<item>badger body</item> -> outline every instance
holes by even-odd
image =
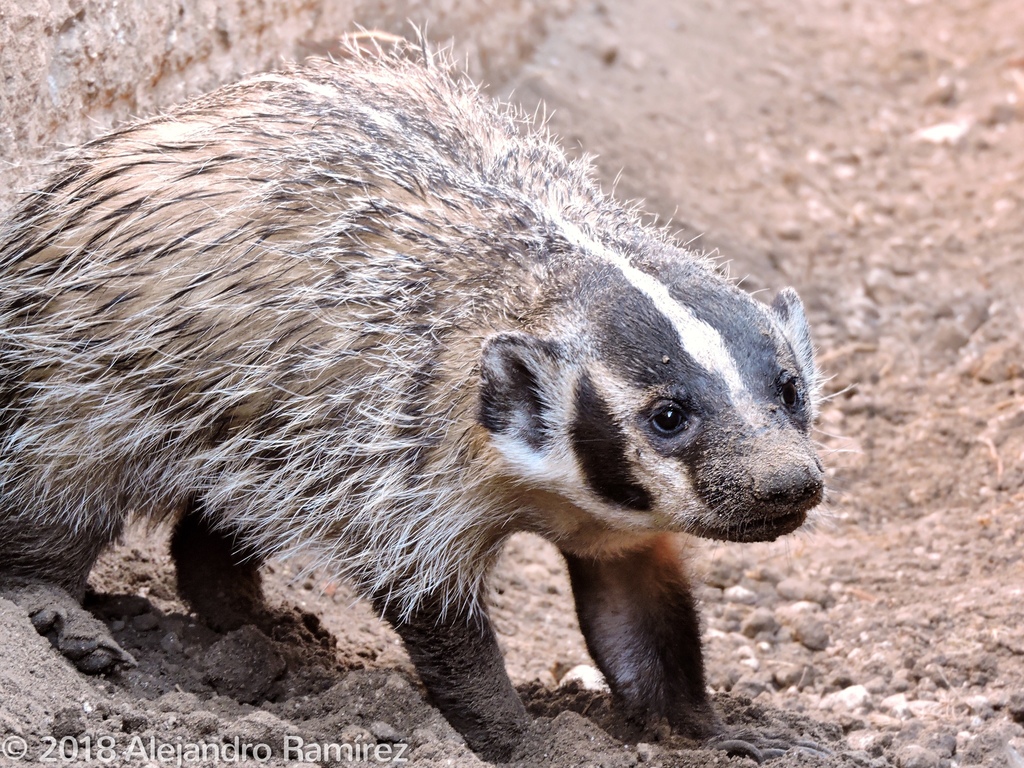
[[[507,678],[481,598],[484,579],[506,537],[522,529],[546,536],[565,554],[589,649],[628,711],[706,738],[719,728],[705,694],[698,622],[680,550],[691,536],[742,541],[767,540],[796,529],[822,497],[822,472],[809,439],[819,384],[800,300],[787,288],[767,307],[737,288],[710,263],[601,192],[587,160],[573,160],[514,110],[493,104],[437,60],[357,55],[341,63],[320,61],[230,85],[161,116],[124,127],[68,153],[42,189],[24,199],[0,228],[0,577],[9,585],[47,585],[79,599],[95,559],[133,517],[169,521],[181,591],[201,614],[217,611],[215,578],[240,579],[259,602],[258,565],[263,559],[298,554],[355,585],[399,631],[434,701],[477,751],[493,758],[511,754],[528,720]],[[111,640],[61,644],[60,648],[91,672],[119,660]]]

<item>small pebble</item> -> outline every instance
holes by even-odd
[[[225,740],[236,738],[242,743],[253,743],[282,744],[285,736],[293,732],[294,728],[283,721],[274,714],[262,710],[258,710],[245,715],[226,726],[225,731]]]
[[[122,722],[121,730],[125,733],[136,733],[145,730],[149,725],[149,719],[145,714],[138,712],[133,712],[129,711],[122,714],[121,718]]]
[[[801,240],[803,236],[803,232],[799,224],[794,221],[787,221],[780,224],[776,229],[776,234],[780,239],[788,241],[797,241]]]
[[[817,582],[788,578],[779,582],[776,586],[776,591],[782,599],[793,601],[804,601],[814,603],[824,607],[830,603],[831,595],[826,585]]]
[[[214,714],[206,710],[198,710],[185,715],[183,719],[195,732],[201,735],[208,735],[216,733],[221,727],[220,719]]]
[[[880,708],[902,719],[909,719],[913,716],[909,709],[906,695],[903,693],[898,693],[881,699]]]
[[[752,675],[743,675],[733,686],[731,690],[731,694],[743,696],[753,699],[768,689],[768,686],[758,678]]]
[[[880,676],[877,676],[872,678],[864,684],[868,691],[873,695],[878,695],[887,691],[889,687],[884,677]]]
[[[990,718],[994,715],[994,711],[988,698],[982,695],[971,696],[966,698],[965,702],[970,708],[972,713],[984,719]]]
[[[813,684],[816,674],[813,666],[787,663],[781,663],[773,672],[773,679],[778,688],[785,689],[796,686],[800,691]]]
[[[350,744],[375,744],[374,735],[367,729],[357,725],[348,725],[343,728],[340,733],[340,739],[341,743]]]
[[[724,590],[724,595],[725,599],[731,602],[747,605],[754,605],[757,601],[757,595],[751,590],[741,585],[734,585]]]
[[[810,615],[805,615],[797,618],[790,626],[794,638],[808,650],[821,651],[828,647],[830,640],[827,630],[823,622]]]
[[[74,738],[81,734],[85,731],[85,724],[77,707],[66,707],[59,710],[54,717],[51,732],[52,736],[58,741],[67,738]]]
[[[853,731],[846,736],[847,742],[851,749],[865,751],[869,756],[878,757],[882,755],[885,747],[892,743],[893,737],[891,733],[886,733],[873,730]]]
[[[753,638],[763,632],[769,633],[773,633],[778,630],[779,625],[772,611],[766,608],[756,608],[741,624],[740,631],[747,637]]]
[[[383,721],[376,721],[370,724],[369,729],[371,733],[378,743],[401,743],[405,741],[405,737],[400,734],[398,730],[388,723]]]
[[[152,613],[144,613],[131,618],[131,625],[135,630],[144,632],[154,630],[159,624],[159,620],[157,616]]]
[[[640,763],[645,763],[653,762],[656,759],[658,748],[650,743],[641,742],[636,745],[637,756]]]
[[[854,685],[825,696],[821,701],[821,708],[832,711],[842,711],[851,712],[866,711],[871,709],[871,695],[863,685]]]
[[[172,632],[168,632],[162,639],[160,645],[161,649],[166,653],[181,653],[183,648],[182,644],[176,633]]]
[[[916,745],[905,745],[899,749],[896,755],[896,763],[899,768],[939,768],[940,764],[940,757],[933,751],[924,747]]]

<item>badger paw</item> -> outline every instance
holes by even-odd
[[[50,641],[52,645],[81,671],[87,674],[98,674],[111,671],[117,667],[136,666],[136,660],[115,642],[105,625],[86,611],[69,593],[57,586],[39,582],[11,580],[0,582],[0,595],[26,610],[35,629]]]
[[[808,740],[797,740],[779,739],[747,732],[717,736],[707,742],[708,747],[726,752],[728,756],[747,757],[760,764],[769,760],[785,756],[801,755],[824,758],[832,754],[828,748]]]

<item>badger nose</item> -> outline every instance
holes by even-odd
[[[777,507],[787,507],[803,509],[810,509],[822,500],[824,488],[823,476],[820,464],[815,458],[814,463],[788,465],[778,468],[762,477],[760,482],[755,483],[755,495],[760,502]]]

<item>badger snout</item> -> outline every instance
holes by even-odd
[[[755,477],[750,493],[749,502],[738,508],[740,519],[731,520],[725,538],[736,541],[762,541],[771,540],[796,530],[806,521],[808,511],[818,505],[824,498],[824,482],[822,469],[815,456],[811,461],[789,463],[773,468],[762,475]]]
[[[753,492],[754,499],[765,507],[765,512],[772,508],[778,509],[780,513],[809,510],[821,502],[824,494],[824,481],[820,463],[815,456],[812,461],[788,464],[773,469],[754,481]]]
[[[794,432],[790,434],[783,433],[768,436],[763,433],[732,443],[742,449],[735,452],[707,451],[705,461],[695,466],[698,491],[708,508],[708,515],[698,534],[705,537],[740,542],[769,541],[796,530],[806,521],[808,512],[824,499],[824,476],[821,464],[806,438]]]

